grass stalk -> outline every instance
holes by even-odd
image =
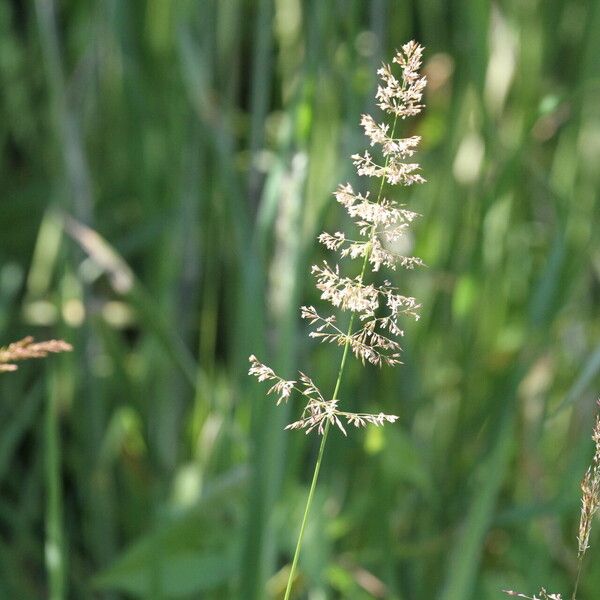
[[[331,422],[327,419],[324,429],[314,469],[308,496],[306,502],[300,529],[296,545],[293,559],[287,582],[284,600],[289,600],[293,586],[293,582],[298,563],[307,522],[315,492]],[[349,339],[352,334],[355,317],[354,311],[350,317],[347,333],[342,356],[334,389],[332,396],[332,400],[336,400],[340,389],[347,359],[350,344]],[[360,285],[363,282],[370,254],[370,250],[365,253],[359,279]],[[381,201],[385,180],[382,176],[376,201],[378,205]],[[393,121],[391,137],[393,138],[395,134],[397,122],[397,115]],[[376,235],[376,225],[372,225],[370,235],[371,245],[374,236]],[[389,161],[389,157],[386,157],[385,166],[387,168]]]
[[[289,600],[293,586],[293,582],[300,554],[305,531],[306,524],[314,496],[324,453],[326,443],[330,426],[329,422],[327,422],[322,436],[317,459],[314,470],[310,488],[305,507],[300,530],[294,554],[292,565],[289,574],[285,593],[284,600]]]
[[[60,441],[58,411],[58,396],[56,386],[51,382],[50,392],[45,411],[45,429],[44,433],[46,496],[46,522],[45,563],[48,576],[49,594],[49,600],[63,600],[65,596],[65,568],[63,522],[63,500],[61,484],[60,461]]]
[[[325,448],[331,423],[327,421],[321,440],[313,474],[310,488],[305,507],[300,530],[296,545],[292,564],[288,578],[284,600],[289,600],[293,584],[294,577],[300,554],[306,526],[316,488]],[[341,383],[349,348],[348,341],[345,345],[332,398],[336,400]],[[351,333],[354,319],[354,314],[352,314],[348,329],[348,337]]]
[[[583,556],[579,556],[578,559],[578,563],[577,572],[572,595],[571,600],[576,600],[578,588],[582,570]]]

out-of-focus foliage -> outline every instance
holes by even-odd
[[[0,377],[0,598],[82,598],[278,598],[283,590],[315,454],[314,438],[282,430],[298,407],[275,407],[246,375],[248,354],[257,353],[286,376],[306,367],[325,390],[334,380],[339,351],[306,341],[298,305],[319,302],[308,276],[309,265],[326,253],[313,241],[323,226],[345,227],[330,195],[338,183],[353,178],[349,155],[365,148],[359,114],[372,109],[376,67],[411,37],[426,45],[427,110],[404,134],[424,137],[419,160],[430,183],[405,193],[405,204],[423,215],[410,242],[429,267],[395,277],[394,283],[423,302],[422,319],[406,331],[404,365],[390,372],[351,364],[341,397],[348,405],[400,414],[399,424],[331,438],[301,561],[298,597],[468,600],[501,598],[501,588],[569,592],[574,577],[580,480],[591,455],[591,416],[600,385],[599,277],[600,5],[593,0],[442,1],[281,0],[123,1],[14,0],[0,3],[0,346],[33,333],[37,338],[64,337],[76,351]],[[580,597],[592,599],[600,584],[593,531]]]

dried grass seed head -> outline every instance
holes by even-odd
[[[595,444],[595,451],[592,463],[588,468],[581,484],[581,492],[582,490],[580,521],[578,535],[578,553],[580,557],[583,556],[589,547],[589,542],[593,519],[600,506],[600,417],[596,416],[595,424],[592,435],[592,438]]]
[[[72,346],[68,343],[62,340],[50,340],[39,342],[35,342],[33,336],[28,336],[18,341],[11,343],[8,347],[0,348],[0,372],[16,371],[17,367],[14,363],[20,361],[45,357],[51,353],[58,353],[67,352],[72,350]]]

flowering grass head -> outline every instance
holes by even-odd
[[[410,269],[423,263],[418,257],[400,255],[396,243],[407,231],[417,214],[383,194],[386,185],[410,186],[424,183],[419,164],[412,160],[420,141],[418,135],[403,139],[395,134],[398,121],[417,114],[424,108],[421,102],[426,79],[420,75],[423,48],[412,40],[396,53],[392,63],[399,65],[399,77],[395,76],[393,67],[384,63],[378,72],[381,81],[376,94],[378,105],[387,116],[387,121],[377,122],[371,115],[362,115],[361,124],[376,156],[367,151],[351,156],[358,175],[376,179],[375,190],[356,191],[351,183],[341,184],[334,193],[335,200],[345,209],[355,225],[354,234],[324,232],[317,238],[329,250],[337,253],[340,260],[332,265],[328,260],[311,268],[321,299],[329,303],[336,312],[325,312],[312,306],[301,306],[301,317],[309,322],[311,337],[343,348],[334,390],[331,395],[325,395],[309,376],[300,371],[297,380],[285,380],[251,354],[249,374],[272,384],[268,392],[277,396],[277,405],[288,401],[295,392],[305,403],[300,418],[287,425],[286,429],[298,429],[308,433],[315,431],[322,437],[287,584],[284,600],[290,600],[293,583],[309,512],[313,500],[329,429],[334,426],[346,436],[348,427],[380,426],[397,421],[396,415],[344,411],[338,398],[347,357],[350,352],[363,363],[392,366],[401,363],[401,350],[399,339],[403,334],[401,319],[407,317],[418,318],[419,305],[416,299],[402,293],[388,281],[367,280],[367,271],[378,272],[383,267],[393,270],[399,266]],[[342,268],[348,259],[361,262],[360,275],[347,275]]]
[[[419,114],[423,108],[422,97],[427,79],[420,74],[423,48],[413,40],[396,52],[392,62],[400,68],[397,77],[391,64],[383,64],[378,71],[380,81],[376,95],[377,103],[388,119],[378,123],[370,114],[362,115],[361,124],[375,155],[369,151],[351,156],[358,175],[378,180],[375,193],[356,191],[351,183],[341,184],[334,193],[335,199],[347,212],[355,225],[355,234],[349,235],[340,231],[323,233],[317,238],[328,249],[338,254],[340,261],[335,265],[326,261],[311,268],[321,298],[343,314],[328,314],[312,306],[301,306],[301,315],[312,327],[310,337],[342,347],[344,351],[337,384],[332,396],[327,398],[308,375],[300,373],[297,381],[283,379],[252,355],[249,374],[273,384],[268,392],[277,395],[277,404],[288,401],[294,391],[303,398],[305,405],[300,418],[288,425],[286,429],[301,429],[308,433],[315,430],[322,435],[331,424],[346,434],[346,426],[360,427],[370,424],[378,426],[397,420],[398,416],[385,414],[352,413],[341,410],[337,395],[347,352],[351,351],[364,364],[395,366],[401,362],[402,319],[406,317],[417,319],[420,306],[415,298],[403,294],[387,280],[382,283],[367,280],[367,271],[378,272],[383,267],[393,270],[399,266],[411,269],[424,263],[417,257],[398,254],[394,243],[404,236],[418,214],[383,194],[385,185],[410,186],[425,183],[418,163],[412,160],[420,141],[420,136],[401,138],[396,135],[398,121]],[[363,262],[360,274],[354,277],[345,275],[341,266],[343,259],[355,259]]]
[[[0,372],[7,372],[17,370],[16,362],[36,358],[41,358],[45,357],[50,353],[59,353],[73,350],[72,346],[63,340],[51,340],[40,342],[35,342],[33,337],[28,336],[20,340],[12,343],[8,346],[4,348],[0,348]]]

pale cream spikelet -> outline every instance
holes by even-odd
[[[283,402],[286,402],[290,396],[296,382],[292,380],[286,380],[276,375],[274,371],[269,367],[263,364],[252,354],[249,358],[251,365],[248,374],[256,376],[259,382],[266,381],[270,381],[274,382],[270,389],[267,392],[268,395],[273,393],[278,396],[276,404],[279,405]]]
[[[15,362],[37,358],[41,358],[45,357],[50,353],[58,353],[72,351],[72,346],[63,340],[50,340],[36,343],[33,337],[28,336],[16,342],[14,342],[4,348],[0,348],[0,372],[5,372],[14,371],[18,368]]]
[[[346,210],[356,227],[356,234],[349,236],[343,232],[323,233],[317,238],[328,250],[338,253],[340,259],[358,259],[363,263],[359,277],[345,276],[338,264],[332,265],[326,261],[311,268],[321,298],[338,310],[350,315],[348,328],[340,326],[337,316],[321,314],[314,306],[301,306],[301,315],[312,327],[310,337],[342,347],[364,363],[393,366],[401,363],[401,348],[398,340],[403,334],[401,320],[406,317],[418,319],[419,304],[414,298],[402,294],[387,281],[379,283],[365,281],[367,271],[378,272],[383,266],[394,271],[398,266],[409,269],[423,265],[419,257],[399,255],[391,244],[405,235],[412,223],[420,215],[382,194],[385,184],[407,186],[424,183],[419,164],[413,160],[421,138],[417,136],[402,138],[396,135],[397,121],[419,114],[423,107],[422,97],[427,81],[420,74],[423,48],[412,40],[395,53],[393,64],[398,65],[399,76],[394,75],[395,67],[384,63],[378,71],[381,82],[376,93],[377,105],[390,116],[391,123],[378,121],[368,114],[362,115],[361,124],[368,139],[377,156],[368,151],[351,156],[358,175],[379,180],[376,187],[379,191],[375,197],[369,192],[356,191],[350,183],[341,184],[334,193],[335,200]],[[377,426],[396,421],[396,415],[352,413],[341,410],[339,397],[326,398],[312,380],[301,372],[297,381],[283,379],[252,355],[249,373],[262,381],[273,382],[268,392],[277,395],[277,404],[284,402],[295,392],[304,398],[305,404],[300,419],[288,425],[286,429],[302,429],[307,433],[315,430],[322,435],[328,423],[345,433],[348,425],[360,427],[370,424]]]

